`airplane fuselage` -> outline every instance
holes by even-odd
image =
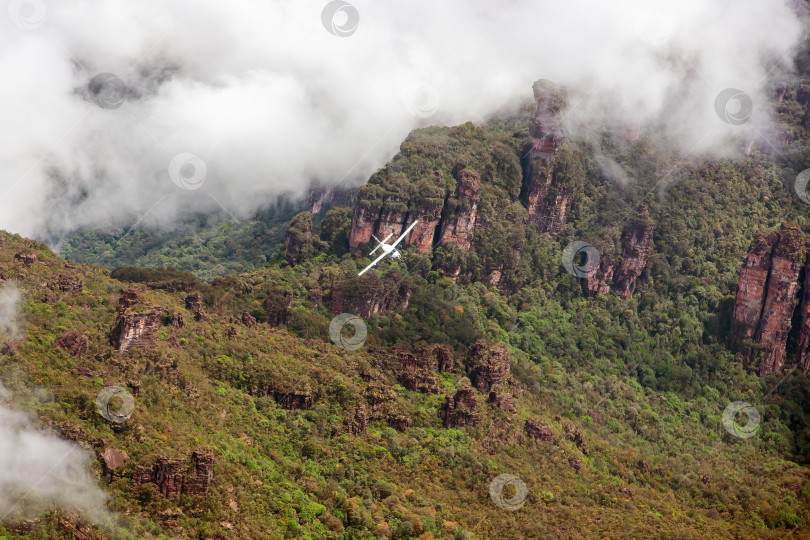
[[[401,253],[396,248],[398,244],[404,240],[405,238],[416,225],[419,221],[415,221],[391,244],[386,244],[387,240],[393,236],[393,232],[386,236],[383,240],[379,240],[376,236],[372,235],[372,238],[379,243],[369,254],[371,256],[381,247],[384,252],[371,262],[368,266],[358,273],[358,276],[362,276],[366,272],[387,256],[394,258],[401,258]]]
[[[390,253],[392,258],[398,258],[402,255],[401,254],[400,252],[390,245],[386,244],[383,243],[381,246],[384,252],[389,253]]]

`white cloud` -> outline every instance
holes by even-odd
[[[572,88],[572,120],[591,123],[610,117],[663,122],[682,149],[723,152],[727,135],[763,129],[770,116],[767,83],[803,37],[803,27],[788,0],[761,1],[689,0],[673,3],[626,0],[531,1],[353,2],[361,19],[357,31],[347,37],[335,37],[321,25],[321,11],[327,2],[245,0],[181,2],[175,0],[95,1],[52,0],[40,27],[22,30],[7,17],[0,21],[0,71],[5,75],[0,95],[4,110],[0,150],[0,227],[32,236],[45,225],[68,228],[84,224],[115,222],[169,223],[184,212],[223,207],[242,216],[281,192],[301,192],[311,181],[360,183],[392,157],[407,132],[421,125],[482,121],[509,102],[531,99],[531,83],[545,77]],[[102,109],[86,97],[87,82],[100,71],[117,74],[129,85],[132,95],[119,109]],[[171,158],[184,151],[203,158],[209,172],[200,190],[182,191],[165,173]],[[743,89],[755,104],[750,121],[741,127],[723,123],[714,112],[714,97],[728,87]],[[425,83],[435,89],[427,119],[407,101],[413,88]]]
[[[80,512],[97,523],[109,525],[112,521],[104,506],[108,496],[95,484],[87,468],[92,456],[76,444],[36,429],[27,415],[0,404],[0,522],[11,522],[33,518],[53,505]],[[5,389],[0,385],[0,399],[7,395]]]
[[[14,282],[6,282],[0,289],[0,339],[10,339],[15,340],[21,338],[21,324],[20,317],[18,313],[18,307],[21,295]]]

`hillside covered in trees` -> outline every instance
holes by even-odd
[[[86,448],[95,480],[109,495],[114,525],[90,523],[83,513],[57,509],[0,530],[0,536],[47,538],[56,535],[216,538],[438,538],[681,537],[776,538],[810,527],[810,400],[807,375],[796,365],[800,331],[785,333],[785,369],[760,377],[754,341],[735,340],[732,329],[742,266],[756,240],[783,224],[809,233],[808,206],[795,190],[797,175],[810,166],[806,117],[808,86],[792,85],[773,91],[782,133],[778,145],[739,141],[738,158],[710,161],[677,153],[653,124],[636,130],[608,124],[568,137],[554,124],[566,97],[546,82],[535,85],[535,102],[480,126],[431,127],[414,131],[402,144],[400,152],[345,204],[320,213],[258,215],[235,234],[228,223],[200,227],[193,245],[146,230],[132,231],[122,243],[88,230],[64,240],[61,253],[87,265],[67,263],[42,244],[3,233],[0,270],[5,286],[19,290],[22,334],[5,336],[0,373],[7,400],[36,415],[38,423]],[[405,240],[402,259],[385,261],[361,278],[371,236],[399,231],[415,218],[424,224]],[[120,424],[98,413],[94,399],[112,385],[133,396],[132,415]],[[352,334],[333,341],[329,324],[342,312],[361,318],[368,334],[355,350]],[[757,409],[759,429],[730,429],[723,412],[738,401]],[[525,495],[512,484],[499,499],[490,495],[492,481],[506,473],[525,483]],[[577,241],[591,244],[600,261],[570,257],[567,248]],[[798,297],[789,299],[787,317],[798,319]],[[518,497],[519,510],[503,502]]]

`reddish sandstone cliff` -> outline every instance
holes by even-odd
[[[480,177],[477,172],[469,168],[464,168],[460,170],[458,168],[453,172],[458,182],[457,191],[452,201],[445,208],[439,240],[439,245],[454,243],[466,251],[470,248],[477,217],[480,189]]]
[[[565,138],[561,115],[565,102],[564,96],[558,87],[549,81],[541,80],[534,83],[533,88],[536,105],[534,118],[530,128],[531,144],[525,166],[523,193],[528,212],[528,223],[534,225],[542,231],[556,234],[567,220],[576,190],[576,186],[567,184],[557,173],[556,164],[557,153]]]
[[[373,201],[366,201],[358,199],[354,212],[351,231],[349,241],[350,249],[355,250],[361,246],[367,244],[372,241],[372,236],[375,230],[377,221],[381,212],[381,207]]]
[[[771,265],[771,253],[780,236],[774,231],[757,239],[749,249],[744,263],[741,272],[732,320],[731,335],[732,340],[739,344],[743,339],[752,337],[758,328],[765,296],[765,288]]]
[[[532,87],[536,106],[534,117],[530,132],[532,146],[531,157],[542,157],[547,162],[551,161],[565,138],[565,133],[560,116],[565,104],[564,95],[556,85],[550,81],[542,79],[535,82]]]
[[[622,237],[622,246],[621,261],[615,274],[613,290],[623,299],[629,299],[634,292],[637,282],[645,268],[650,255],[654,225],[649,217],[646,207],[640,204],[629,224],[625,227]]]
[[[613,291],[625,300],[631,297],[643,275],[651,252],[654,224],[650,218],[645,205],[639,205],[623,230],[620,242],[621,249],[618,259],[616,253],[609,252],[604,248],[597,248],[600,254],[600,264],[595,270],[583,279],[583,288],[587,296],[605,295]]]
[[[162,309],[142,301],[138,293],[133,289],[122,290],[122,296],[119,302],[116,325],[111,334],[111,343],[117,349],[119,353],[123,353],[132,347],[154,348],[157,344],[157,333],[160,328]]]
[[[742,347],[749,359],[757,362],[760,375],[781,372],[785,363],[786,346],[794,311],[798,302],[799,288],[799,273],[807,259],[805,236],[798,226],[791,224],[783,224],[778,231],[759,235],[748,252],[742,271],[732,319],[731,340]],[[751,338],[757,347],[750,349],[746,346],[746,338]],[[804,351],[807,347],[800,344],[800,361],[807,356]],[[800,342],[808,342],[806,333],[802,332]],[[805,316],[802,321],[802,330],[809,324]],[[805,295],[808,286],[805,282]]]
[[[407,308],[411,293],[410,287],[403,276],[396,270],[391,270],[381,276],[375,273],[369,273],[360,278],[352,274],[342,276],[334,282],[326,298],[332,314],[352,313],[362,317],[368,317],[374,314],[389,312],[399,307],[403,309]]]
[[[798,227],[783,225],[779,233],[779,239],[772,252],[770,273],[766,285],[766,295],[758,332],[755,337],[763,349],[764,356],[760,363],[760,374],[765,375],[769,373],[781,371],[784,362],[786,341],[790,330],[792,315],[796,305],[799,272],[805,260],[805,242],[803,233]]]
[[[583,189],[586,162],[581,152],[561,147],[565,137],[562,118],[565,101],[564,93],[553,83],[541,79],[533,87],[536,105],[529,129],[529,141],[519,152],[486,130],[470,123],[450,128],[435,128],[410,134],[391,163],[373,175],[358,192],[349,235],[349,247],[352,251],[373,249],[373,237],[396,239],[412,222],[419,222],[401,244],[413,252],[430,253],[434,248],[441,247],[441,255],[433,260],[433,268],[451,278],[474,279],[505,291],[517,287],[516,271],[520,258],[527,224],[554,235],[561,230]],[[632,291],[634,281],[633,268],[627,267],[623,288]],[[480,261],[485,267],[483,274],[469,265],[469,261]],[[512,205],[521,207],[516,213]],[[502,245],[505,237],[509,245]]]
[[[803,292],[800,310],[800,328],[798,348],[798,361],[804,373],[810,373],[810,257],[808,257],[805,263]]]
[[[213,451],[208,448],[200,448],[193,452],[190,460],[182,459],[172,459],[161,455],[153,466],[138,466],[132,478],[138,487],[146,483],[154,483],[158,491],[166,498],[172,498],[181,495],[206,495],[213,478],[213,464],[214,460]]]
[[[465,364],[473,384],[480,392],[488,392],[496,385],[504,380],[511,368],[511,356],[507,348],[502,345],[489,342],[479,339],[470,349]]]
[[[445,400],[439,412],[439,417],[443,420],[446,427],[455,427],[474,426],[478,424],[480,419],[477,410],[478,405],[475,396],[475,390],[468,386],[462,386],[457,391],[454,396],[446,396]]]

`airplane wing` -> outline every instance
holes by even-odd
[[[367,271],[373,267],[384,258],[388,255],[388,252],[383,252],[381,255],[370,264],[357,275],[361,276]]]
[[[414,227],[418,222],[418,220],[415,220],[406,230],[392,245],[392,247],[396,247],[407,235]]]
[[[369,256],[373,254],[378,249],[392,236],[393,236],[393,233],[390,233],[384,240],[380,241],[375,237],[372,235],[374,238],[378,243],[377,247],[374,248],[369,254]]]

